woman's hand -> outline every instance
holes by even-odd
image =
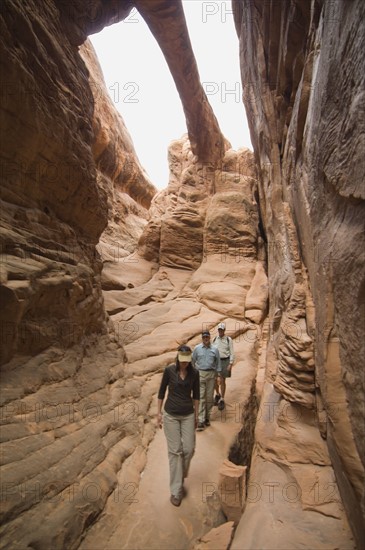
[[[158,413],[157,416],[157,425],[161,430],[162,428],[162,413]]]

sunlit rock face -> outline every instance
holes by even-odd
[[[361,55],[360,26],[364,8],[355,0],[346,10],[340,2],[234,2],[235,17],[240,37],[245,98],[261,181],[258,187],[251,152],[230,150],[203,95],[179,3],[164,0],[111,2],[99,0],[28,2],[3,0],[0,13],[3,74],[7,77],[2,114],[2,248],[1,278],[3,469],[2,543],[5,547],[76,548],[88,529],[91,544],[106,547],[106,534],[130,504],[117,493],[126,479],[136,489],[146,462],[146,450],[154,435],[153,406],[163,367],[175,358],[177,345],[199,343],[201,330],[225,320],[230,336],[253,332],[255,337],[240,341],[236,351],[253,364],[257,359],[258,336],[268,313],[269,324],[266,359],[266,382],[263,386],[248,488],[260,487],[265,494],[250,496],[232,548],[303,546],[354,548],[337,491],[337,479],[354,528],[358,532],[363,484],[361,457],[361,352],[363,323],[357,306],[363,299],[361,220],[361,143]],[[112,111],[87,35],[126,17],[134,4],[139,8],[164,51],[185,107],[189,136],[173,142],[169,150],[170,178],[168,188],[157,195],[135,156],[129,136],[120,117]]]
[[[363,540],[364,510],[364,390],[363,386],[364,338],[364,200],[364,57],[364,3],[333,1],[258,2],[249,0],[232,2],[239,37],[244,100],[259,170],[259,199],[268,245],[271,341],[267,353],[267,371],[276,391],[282,396],[281,406],[287,402],[302,408],[302,420],[314,410],[314,421],[318,424],[322,437],[326,439],[348,516],[360,547]],[[243,537],[237,543],[237,547],[251,547],[246,528],[251,529],[253,540],[262,528],[261,520],[252,528],[251,508],[242,527]],[[262,446],[266,444],[257,431],[257,471],[262,468]],[[248,546],[241,544],[244,538]]]
[[[106,88],[100,66],[90,40],[86,41],[80,48],[80,53],[89,72],[89,83],[93,92],[94,102],[93,123],[94,138],[92,146],[92,151],[97,171],[97,185],[106,193],[108,210],[108,224],[101,236],[97,246],[97,251],[101,257],[103,264],[114,263],[120,258],[124,258],[134,251],[142,231],[149,217],[148,209],[152,199],[157,190],[152,184],[137,158],[131,138],[122,118],[115,108]],[[113,278],[107,279],[103,270],[102,283],[103,288],[113,288]]]
[[[93,132],[92,126],[93,98],[85,65],[75,49],[70,46],[57,22],[57,10],[51,3],[48,8],[20,2],[2,4],[2,74],[6,76],[2,106],[2,205],[1,212],[3,224],[2,241],[2,305],[1,320],[7,323],[2,345],[3,361],[9,361],[15,352],[31,356],[56,342],[68,346],[79,341],[83,334],[98,332],[106,325],[99,282],[101,264],[95,253],[95,247],[101,233],[106,226],[108,213],[105,191],[97,185],[97,175],[92,152]],[[46,25],[45,20],[48,16],[53,23]],[[53,52],[53,61],[48,52]]]
[[[129,309],[112,320],[123,321],[132,320],[138,312],[138,327],[141,322],[140,313],[160,322],[151,309],[154,301],[172,302],[173,298],[186,301],[189,307],[205,306],[207,318],[210,309],[212,327],[221,314],[244,320],[246,295],[250,292],[248,320],[255,315],[257,324],[265,317],[267,305],[267,284],[264,246],[260,235],[258,208],[255,197],[257,188],[252,153],[246,149],[227,152],[219,168],[198,162],[192,152],[188,138],[184,135],[182,139],[174,141],[169,148],[170,180],[168,187],[153,197],[150,210],[150,219],[140,238],[133,267],[131,258],[127,260],[128,265],[123,266],[121,261],[118,269],[121,284],[130,289],[123,292],[105,292],[106,308],[111,316],[133,306],[139,306],[133,314]],[[192,326],[193,335],[196,322],[201,330],[205,318],[200,319],[195,311],[196,317]],[[136,349],[141,357],[149,346],[138,342]],[[152,329],[151,321],[145,319],[142,324],[148,326],[148,334]],[[134,340],[141,336],[137,332],[130,337]],[[153,337],[154,345],[161,346],[160,342]],[[157,270],[155,278],[150,281],[152,272]],[[171,335],[175,343],[176,333],[175,328]],[[127,354],[131,361],[130,348],[126,346]],[[164,316],[166,324],[168,317],[167,309]],[[109,265],[103,269],[108,273]],[[172,321],[175,313],[171,309]],[[164,335],[167,329],[164,323]]]
[[[147,259],[159,261],[161,266],[181,268],[191,270],[198,268],[207,256],[215,254],[234,254],[253,259],[257,258],[258,216],[257,204],[255,199],[256,181],[251,152],[245,149],[238,151],[229,150],[218,167],[211,163],[200,163],[192,153],[187,136],[172,143],[169,149],[170,180],[167,189],[154,196],[150,210],[150,220],[140,239],[140,254]]]
[[[2,92],[1,111],[1,284],[0,288],[1,358],[2,483],[1,544],[8,547],[63,547],[77,544],[86,526],[102,509],[116,482],[115,451],[120,465],[139,443],[131,434],[140,432],[134,423],[127,426],[122,423],[124,396],[138,395],[138,389],[123,390],[125,354],[120,336],[113,329],[104,308],[101,281],[102,264],[131,253],[146,222],[149,203],[155,191],[138,162],[129,136],[121,120],[104,95],[104,86],[90,46],[85,45],[80,52],[68,39],[70,31],[53,2],[16,2],[2,2],[0,11]],[[87,491],[92,486],[101,489],[96,498],[88,498]],[[114,384],[119,384],[118,397]]]

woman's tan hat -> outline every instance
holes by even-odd
[[[181,362],[190,362],[192,357],[192,356],[191,352],[185,352],[179,351],[178,354],[178,360]]]

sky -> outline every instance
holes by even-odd
[[[167,150],[171,141],[181,138],[187,131],[181,101],[163,55],[155,39],[140,14],[134,8],[124,21],[104,28],[100,33],[89,36],[96,51],[110,96],[123,118],[131,136],[139,159],[154,185],[159,189],[167,187],[169,174],[167,159]],[[193,50],[196,58],[201,81],[219,124],[222,132],[236,150],[241,147],[252,148],[242,98],[242,86],[240,77],[238,40],[234,25],[230,0],[182,0]]]

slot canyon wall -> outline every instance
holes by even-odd
[[[268,265],[271,339],[268,346],[266,397],[269,402],[273,396],[270,382],[285,401],[307,409],[299,412],[301,419],[315,411],[321,435],[326,441],[344,504],[359,546],[363,548],[364,534],[364,314],[364,147],[365,143],[364,124],[365,105],[363,49],[365,45],[364,3],[356,1],[272,1],[240,0],[232,3],[239,40],[243,93],[259,174],[260,206],[268,244]],[[256,466],[260,469],[260,458],[270,455],[272,460],[284,467],[286,460],[285,453],[275,448],[275,437],[283,420],[282,410],[269,442],[261,429],[256,432]],[[310,462],[309,453],[305,449],[298,462]],[[247,509],[242,532],[250,517]],[[324,486],[319,474],[318,487]],[[305,494],[305,482],[301,486]]]
[[[222,134],[200,84],[180,2],[161,0],[112,1],[50,0],[43,2],[3,1],[0,12],[2,95],[1,274],[2,476],[2,546],[77,548],[88,529],[102,545],[106,533],[97,530],[97,517],[112,518],[117,484],[126,479],[137,484],[146,461],[146,450],[154,435],[154,402],[162,368],[173,359],[179,342],[198,343],[202,325],[212,327],[224,319],[233,337],[254,329],[263,339],[249,338],[236,347],[239,355],[261,365],[256,389],[262,411],[257,421],[250,473],[252,483],[295,483],[303,493],[291,508],[285,498],[270,506],[248,501],[231,548],[278,547],[300,543],[320,547],[329,531],[342,548],[354,548],[348,536],[342,502],[360,549],[364,511],[363,431],[364,287],[363,263],[364,124],[363,7],[360,2],[235,0],[233,6],[240,47],[244,97],[259,173],[249,150],[232,151]],[[123,121],[111,105],[87,35],[125,18],[136,5],[161,46],[182,100],[189,134],[172,143],[169,150],[170,181],[167,189],[157,194],[140,164]],[[320,493],[315,503],[307,496],[314,486]],[[97,487],[101,490],[87,499],[84,492]],[[290,527],[281,532],[282,520]]]
[[[230,198],[221,201],[223,210],[233,208],[232,232],[221,251],[217,234],[208,254],[215,248],[218,260],[186,290],[187,300],[178,317],[179,303],[174,309],[174,301],[204,258],[204,230],[207,204],[215,192],[216,163],[230,147],[223,137],[195,73],[189,82],[194,93],[181,90],[190,124],[190,144],[183,139],[170,154],[177,179],[165,202],[160,197],[153,209],[180,210],[181,224],[176,213],[166,224],[166,239],[156,227],[155,238],[162,241],[162,273],[156,256],[149,257],[146,243],[152,236],[153,217],[147,210],[156,191],[140,166],[122,119],[111,106],[91,46],[85,41],[98,16],[108,14],[109,3],[4,2],[0,5],[2,86],[1,135],[1,387],[1,547],[78,547],[87,530],[110,505],[123,480],[137,485],[146,460],[146,451],[155,431],[153,406],[162,368],[176,356],[177,336],[193,343],[201,332],[202,322],[212,326],[229,315],[231,309],[243,314],[244,298],[254,281],[265,281],[264,268],[255,279],[258,240],[257,209],[254,197],[255,170],[250,152],[229,153],[219,171],[222,188],[227,178],[233,181]],[[203,287],[223,278],[229,276],[230,304],[221,303],[222,312],[218,314],[204,305],[210,292]],[[167,272],[176,260],[174,238],[182,228],[193,246],[184,266],[176,264],[176,276]],[[235,257],[242,238],[250,254],[245,265],[230,266],[229,241]],[[185,67],[195,68],[190,44],[185,30],[186,56],[177,55]],[[251,298],[256,318],[266,308],[266,289],[256,305],[254,287]],[[150,332],[159,328],[164,314],[166,325],[155,349],[150,344]],[[141,238],[141,256],[135,257],[135,248],[145,225],[147,234]],[[248,217],[235,229],[239,219],[237,201]],[[194,120],[212,130],[199,136]],[[181,37],[180,20],[173,15],[176,24],[169,27]],[[178,191],[184,166],[187,190]],[[197,204],[190,211],[193,229],[189,228],[189,201]],[[118,4],[120,19],[130,12]],[[130,309],[123,316],[123,300]],[[220,297],[210,296],[211,305]],[[180,326],[186,318],[185,334]],[[235,293],[242,295],[236,305]],[[254,344],[249,351],[254,357]],[[195,232],[200,236],[196,245]]]
[[[103,262],[128,255],[135,247],[148,217],[148,207],[156,191],[141,167],[122,119],[111,105],[90,46],[84,45],[81,55],[74,39],[72,24],[63,23],[61,12],[54,2],[1,2],[0,4],[2,97],[1,106],[1,400],[2,444],[1,547],[74,547],[88,524],[99,514],[116,482],[116,474],[121,464],[138,446],[135,426],[117,420],[123,413],[123,396],[116,401],[114,383],[125,386],[125,354],[122,341],[106,314],[102,295],[101,276]],[[86,497],[87,487],[101,488],[95,499]]]

